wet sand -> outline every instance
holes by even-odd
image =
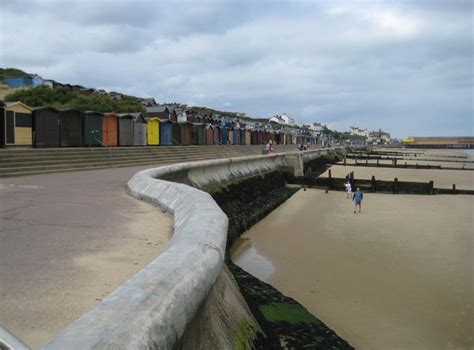
[[[90,309],[139,270],[155,259],[166,246],[172,232],[172,218],[155,207],[127,195],[125,185],[127,181],[139,168],[135,167],[0,179],[0,323],[35,350],[46,343],[51,337]]]
[[[306,191],[300,191],[243,235],[232,251],[233,260],[241,267],[299,301],[329,326],[358,349],[472,349],[474,345],[472,334],[473,314],[473,232],[474,197],[441,195],[433,196],[366,194],[362,214],[353,214],[353,205],[342,192],[328,192],[311,189]]]
[[[331,168],[332,177],[343,178],[349,173],[353,171],[355,179],[371,179],[372,176],[379,180],[392,180],[396,177],[400,181],[428,182],[434,180],[434,188],[451,188],[454,183],[457,189],[463,189],[474,190],[474,171],[454,170],[418,169],[388,168],[364,167],[358,167],[347,165],[333,165]],[[328,170],[321,175],[321,177],[328,177]]]

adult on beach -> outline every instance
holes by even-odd
[[[354,214],[356,214],[357,206],[358,208],[359,214],[361,211],[361,204],[363,197],[363,193],[361,192],[359,187],[357,187],[357,191],[353,193],[353,200],[355,204],[354,210]]]

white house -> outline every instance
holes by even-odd
[[[351,126],[348,130],[349,134],[364,137],[369,137],[369,133],[367,129],[363,129],[358,127]]]
[[[269,120],[270,122],[274,122],[283,125],[293,125],[295,124],[294,119],[288,116],[284,113],[285,114],[273,116]]]
[[[320,123],[316,122],[309,126],[310,131],[311,130],[319,133],[325,129],[327,129],[327,125]]]

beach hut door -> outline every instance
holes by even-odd
[[[14,121],[14,112],[12,111],[7,111],[6,114],[6,143],[9,144],[13,144],[15,143],[14,126],[15,122]]]

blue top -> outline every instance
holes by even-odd
[[[363,198],[363,193],[360,191],[356,191],[353,195],[353,199],[357,202],[361,202],[361,201]]]

